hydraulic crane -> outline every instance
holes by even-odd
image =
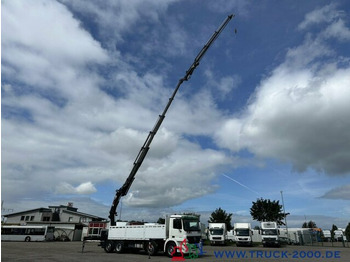
[[[158,119],[152,130],[149,133],[134,162],[133,167],[128,177],[123,185],[117,190],[109,213],[110,223],[111,227],[115,225],[115,216],[117,215],[116,210],[122,196],[125,196],[128,192],[135,178],[136,174],[147,154],[153,139],[161,125],[170,106],[178,90],[183,82],[189,80],[194,71],[198,66],[200,61],[214,41],[218,38],[219,35],[224,29],[229,22],[235,15],[231,14],[224,21],[214,33],[201,50],[196,57],[184,76],[179,80],[177,85],[170,98],[164,110]]]

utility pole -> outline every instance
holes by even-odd
[[[283,192],[282,190],[280,191],[281,195],[283,208],[284,215],[286,228],[287,236],[288,240],[289,239],[288,232],[287,220],[286,215],[284,201],[283,196]]]

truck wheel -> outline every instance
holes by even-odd
[[[25,238],[25,242],[30,242],[31,240],[32,239],[28,236]]]
[[[104,248],[105,252],[110,253],[114,252],[115,248],[115,245],[113,241],[107,241]]]
[[[158,251],[158,246],[156,242],[155,241],[151,241],[149,242],[148,243],[147,250],[148,254],[150,254],[152,256],[156,255]]]
[[[122,253],[124,251],[124,247],[123,242],[117,242],[116,245],[115,249],[117,253]]]
[[[169,257],[173,257],[176,248],[176,244],[173,242],[169,242],[166,247],[166,255]]]

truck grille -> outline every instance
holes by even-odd
[[[192,244],[199,243],[201,239],[201,237],[199,236],[187,236],[188,243]]]

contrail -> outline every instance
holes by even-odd
[[[244,185],[236,180],[224,174],[222,174],[223,176],[229,179],[243,187],[256,194],[260,196],[261,195],[257,192],[251,189],[245,185]]]

